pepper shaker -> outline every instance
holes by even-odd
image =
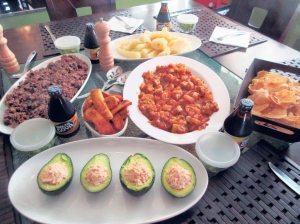
[[[7,40],[4,36],[3,38],[3,28],[1,24],[0,25],[0,63],[7,73],[12,74],[16,73],[19,71],[20,67],[18,62],[16,58],[14,53],[8,48],[7,44]]]
[[[100,63],[100,68],[105,71],[106,71],[113,67],[114,65],[114,61],[112,53],[110,47],[110,43],[111,39],[109,36],[110,29],[108,23],[103,20],[103,18],[100,18],[100,22],[99,20],[95,25],[95,30],[97,34],[98,38],[98,42],[100,49],[99,59]]]

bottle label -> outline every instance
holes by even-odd
[[[159,31],[160,31],[165,27],[169,28],[168,29],[169,32],[171,29],[171,23],[169,22],[163,23],[157,22],[156,30]]]
[[[248,143],[249,139],[249,136],[243,137],[239,137],[233,136],[228,133],[225,131],[223,132],[225,133],[232,137],[235,142],[239,145],[240,149],[242,149],[246,147]]]
[[[86,56],[90,58],[90,60],[99,60],[99,50],[100,48],[99,47],[94,49],[85,48],[85,50]]]
[[[75,113],[74,116],[67,121],[59,123],[54,123],[57,135],[66,135],[70,134],[78,129],[79,125],[79,123],[77,113]]]

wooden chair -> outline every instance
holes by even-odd
[[[102,13],[110,11],[115,9],[115,0],[45,0],[48,13],[50,17],[51,21],[56,20],[60,20],[68,18],[77,17],[76,9],[87,6],[91,7],[92,14],[97,13]]]
[[[279,40],[289,22],[293,15],[299,3],[299,0],[253,0],[249,1],[241,0],[232,0],[231,6],[229,11],[226,16],[245,25],[255,29],[260,32],[276,40]],[[249,24],[249,21],[252,13],[252,20],[253,18],[253,10],[261,9],[267,11],[267,13],[260,27],[251,26],[251,20]]]

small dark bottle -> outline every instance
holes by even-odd
[[[63,137],[69,137],[75,134],[76,134],[80,127],[78,117],[74,107],[72,103],[62,96],[62,92],[60,87],[59,86],[53,85],[48,88],[48,93],[50,97],[49,103],[48,106],[48,116],[50,120],[54,123],[57,135]]]
[[[156,29],[157,31],[161,31],[164,27],[167,27],[170,32],[171,28],[171,22],[169,13],[168,6],[167,2],[162,1],[160,10],[158,15],[156,19],[157,21],[156,25]]]
[[[99,47],[98,43],[94,29],[94,24],[92,23],[87,23],[86,26],[86,31],[84,41],[84,47],[86,56],[90,58],[91,62],[94,64],[99,63]]]
[[[230,135],[239,145],[241,150],[246,147],[249,137],[253,130],[253,121],[252,117],[251,112],[253,105],[253,101],[249,99],[245,98],[241,100],[238,108],[234,111],[225,119],[224,124],[224,132]]]

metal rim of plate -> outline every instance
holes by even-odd
[[[253,30],[249,28],[234,22],[228,19],[223,19],[218,15],[204,9],[195,8],[193,9],[184,10],[171,13],[171,21],[173,30],[179,32],[180,30],[177,24],[176,20],[176,16],[184,13],[188,13],[196,15],[199,19],[195,29],[191,34],[197,36],[202,40],[204,44],[200,48],[201,52],[202,51],[210,57],[216,57],[240,49],[239,47],[231,46],[224,45],[211,42],[208,41],[216,25],[224,28],[240,30],[251,32],[249,47],[267,41],[267,39],[258,33]]]
[[[268,160],[279,166],[288,176],[299,184],[300,180],[299,171],[289,163],[281,159],[277,150],[268,142],[262,140],[255,145],[241,156],[237,164],[213,177],[209,181],[209,185],[204,195],[201,199],[193,208],[178,216],[163,223],[178,223],[178,219],[183,223],[193,224],[198,223],[258,223],[300,223],[300,197],[280,180],[270,169],[268,165]]]
[[[69,35],[73,35],[78,36],[81,40],[81,49],[83,49],[84,38],[85,34],[86,27],[86,23],[90,22],[95,23],[99,19],[98,17],[94,18],[88,17],[77,17],[70,20],[53,22],[48,24],[52,32],[57,38],[62,36]],[[59,54],[58,50],[56,49],[52,40],[50,36],[43,26],[46,24],[40,24],[39,29],[40,27],[40,32],[43,45],[43,56],[50,56],[54,55]],[[125,36],[130,34],[114,31],[110,31],[110,36],[112,40]],[[132,34],[145,32],[145,27],[141,26]],[[116,15],[123,16],[131,16],[127,11],[122,11]],[[111,16],[104,17],[104,20],[110,20]]]

